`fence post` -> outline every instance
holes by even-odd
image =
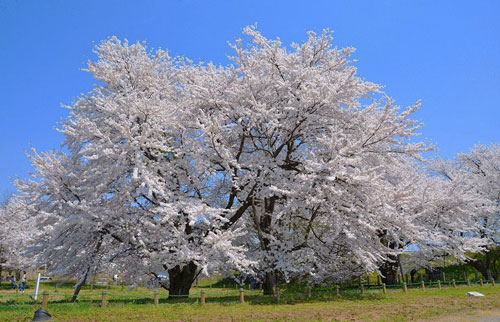
[[[311,286],[309,285],[307,285],[307,297],[310,298],[311,296]]]
[[[382,284],[383,290],[383,294],[386,294],[386,284],[384,283]]]
[[[242,288],[241,287],[239,291],[240,293],[240,303],[243,304],[244,304],[244,289]]]
[[[101,308],[105,308],[107,305],[107,295],[106,291],[103,291],[102,293]]]
[[[422,279],[421,284],[422,290],[426,291],[425,290],[425,283]]]
[[[407,290],[407,286],[405,282],[403,282],[402,286],[403,284],[403,292],[405,292],[406,294]]]
[[[364,285],[362,284],[361,283],[360,288],[361,294],[364,294],[365,292]]]
[[[336,295],[339,295],[340,294],[340,290],[339,285],[336,285]]]
[[[480,281],[480,285],[482,288],[483,284],[483,280],[481,277]]]
[[[453,288],[456,288],[456,283],[454,278],[452,281]]]
[[[441,281],[439,280],[437,281],[438,285],[438,289],[441,290]]]
[[[159,297],[157,289],[154,293],[154,305],[157,305],[155,306],[159,305]]]
[[[493,288],[495,285],[495,281],[492,277],[491,281]]]
[[[467,286],[470,287],[471,287],[471,283],[470,279],[465,280],[467,281]]]
[[[201,294],[201,305],[205,305],[206,301],[205,293],[202,289]]]
[[[43,310],[47,310],[49,298],[49,296],[47,292],[44,292],[42,296],[42,308]]]

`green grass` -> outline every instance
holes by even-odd
[[[313,297],[307,298],[303,287],[291,286],[283,287],[279,305],[274,298],[261,295],[261,291],[245,291],[245,304],[239,304],[239,293],[237,289],[217,288],[204,285],[193,288],[189,299],[172,301],[168,299],[168,291],[159,290],[160,306],[153,306],[153,291],[141,287],[129,292],[126,287],[114,286],[107,290],[109,299],[107,308],[100,308],[100,300],[103,287],[96,287],[91,291],[88,286],[82,291],[80,299],[75,303],[68,303],[73,290],[71,285],[65,285],[55,292],[54,283],[41,284],[41,292],[46,291],[50,293],[50,300],[48,310],[56,321],[74,321],[78,322],[101,321],[105,322],[126,321],[148,321],[152,322],[167,321],[342,321],[410,321],[435,317],[443,314],[500,308],[500,286],[444,288],[440,290],[433,288],[423,291],[419,289],[411,289],[405,294],[400,288],[390,289],[385,296],[380,289],[367,289],[363,296],[355,289],[344,292],[337,296],[334,288],[313,289]],[[41,299],[34,301],[29,295],[33,295],[33,286],[22,296],[5,288],[6,283],[0,287],[0,321],[31,321],[34,313],[40,306]],[[484,298],[472,298],[464,296],[467,291],[478,291],[486,295]],[[201,289],[206,293],[207,305],[201,307],[199,300]]]

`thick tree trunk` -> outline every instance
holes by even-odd
[[[397,260],[392,262],[385,262],[385,263],[381,265],[379,269],[382,275],[382,282],[386,284],[387,285],[392,285],[397,284],[397,278],[398,264]]]
[[[170,284],[169,289],[169,299],[183,298],[187,298],[189,296],[189,292],[193,282],[194,282],[196,275],[197,266],[193,262],[189,262],[189,264],[181,267],[178,265],[173,268],[168,270]]]
[[[273,272],[267,272],[264,277],[263,285],[262,286],[264,295],[274,295],[274,290],[276,286],[276,274]]]

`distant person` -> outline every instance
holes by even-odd
[[[16,279],[14,275],[13,274],[10,278],[11,285],[12,289],[16,289],[17,288]]]
[[[26,271],[23,271],[23,273],[20,280],[20,284],[19,289],[20,293],[24,293],[25,288],[26,286],[27,278]]]

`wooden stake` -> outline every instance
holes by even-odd
[[[455,279],[452,280],[453,288],[456,288],[456,284]]]
[[[467,282],[468,287],[471,287],[471,283],[469,279],[466,280]]]
[[[205,305],[206,301],[205,293],[202,289],[201,294],[201,305]]]
[[[309,284],[307,287],[307,297],[310,298],[311,296],[311,287]]]
[[[480,281],[480,285],[482,288],[483,284],[483,280],[481,277]]]
[[[338,285],[336,285],[336,295],[339,295],[340,294],[340,290]]]
[[[422,279],[421,284],[422,290],[426,291],[425,290],[425,283]]]
[[[440,280],[436,281],[438,282],[438,289],[441,290],[441,281]]]
[[[240,303],[243,304],[244,304],[244,289],[242,288],[240,288]]]
[[[107,294],[104,290],[102,293],[102,295],[101,308],[105,308],[107,305]]]
[[[386,284],[384,283],[382,284],[383,290],[383,294],[386,294],[387,290],[386,292]]]
[[[493,278],[492,277],[491,281],[493,288],[495,286],[495,282]]]
[[[155,291],[154,294],[154,305],[157,305],[155,306],[159,305],[159,298],[158,291]]]
[[[361,294],[364,294],[365,293],[364,286],[362,283],[361,286],[360,284]]]
[[[42,296],[42,308],[43,310],[47,310],[49,298],[49,296],[47,292],[44,292]]]

